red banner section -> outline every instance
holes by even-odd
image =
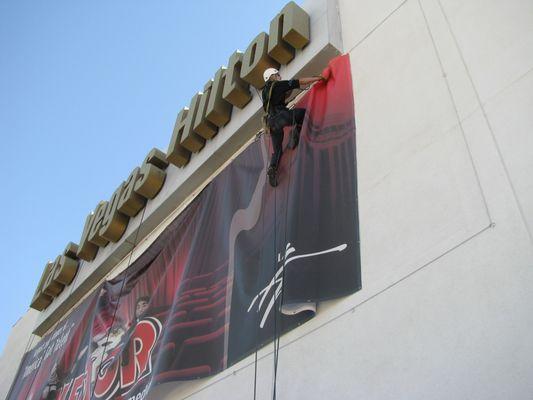
[[[8,398],[24,400],[47,399],[144,399],[151,386],[164,382],[194,379],[214,374],[233,364],[282,333],[295,327],[313,316],[316,302],[353,293],[361,287],[356,190],[354,105],[348,55],[332,60],[327,71],[331,76],[328,82],[316,84],[296,106],[307,109],[298,147],[293,150],[285,148],[280,167],[280,185],[274,189],[265,181],[269,158],[269,138],[262,138],[251,145],[205,188],[183,213],[171,223],[143,255],[118,277],[103,284],[24,357]]]

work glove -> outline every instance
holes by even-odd
[[[328,66],[322,71],[321,76],[323,79],[323,81],[328,81],[331,76],[331,68]]]

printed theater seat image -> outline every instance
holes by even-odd
[[[195,277],[184,280],[182,284],[183,290],[181,295],[175,305],[177,312],[173,313],[170,319],[171,324],[165,326],[161,341],[163,359],[159,361],[157,370],[165,372],[156,373],[155,382],[160,383],[175,380],[187,380],[206,376],[223,367],[223,361],[224,335],[227,328],[225,321],[226,314],[227,263],[211,273],[199,275]],[[161,318],[166,314],[160,313]]]

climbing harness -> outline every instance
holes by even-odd
[[[270,101],[272,93],[272,91],[276,82],[277,81],[272,81],[272,83],[270,87],[268,96],[267,100],[267,104],[263,114],[262,119],[263,131],[268,134],[270,133],[270,126],[268,122],[269,114]]]

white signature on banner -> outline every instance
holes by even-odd
[[[257,307],[257,312],[260,312],[266,299],[273,293],[264,311],[260,324],[260,328],[263,328],[273,307],[275,302],[282,292],[283,288],[283,270],[289,263],[298,259],[312,257],[334,252],[341,252],[347,248],[347,244],[343,244],[326,250],[312,253],[289,256],[297,250],[291,246],[291,243],[287,243],[284,256],[279,253],[277,262],[281,265],[276,272],[274,276],[265,288],[262,289],[253,299],[247,311],[249,313],[258,299],[259,303]]]

